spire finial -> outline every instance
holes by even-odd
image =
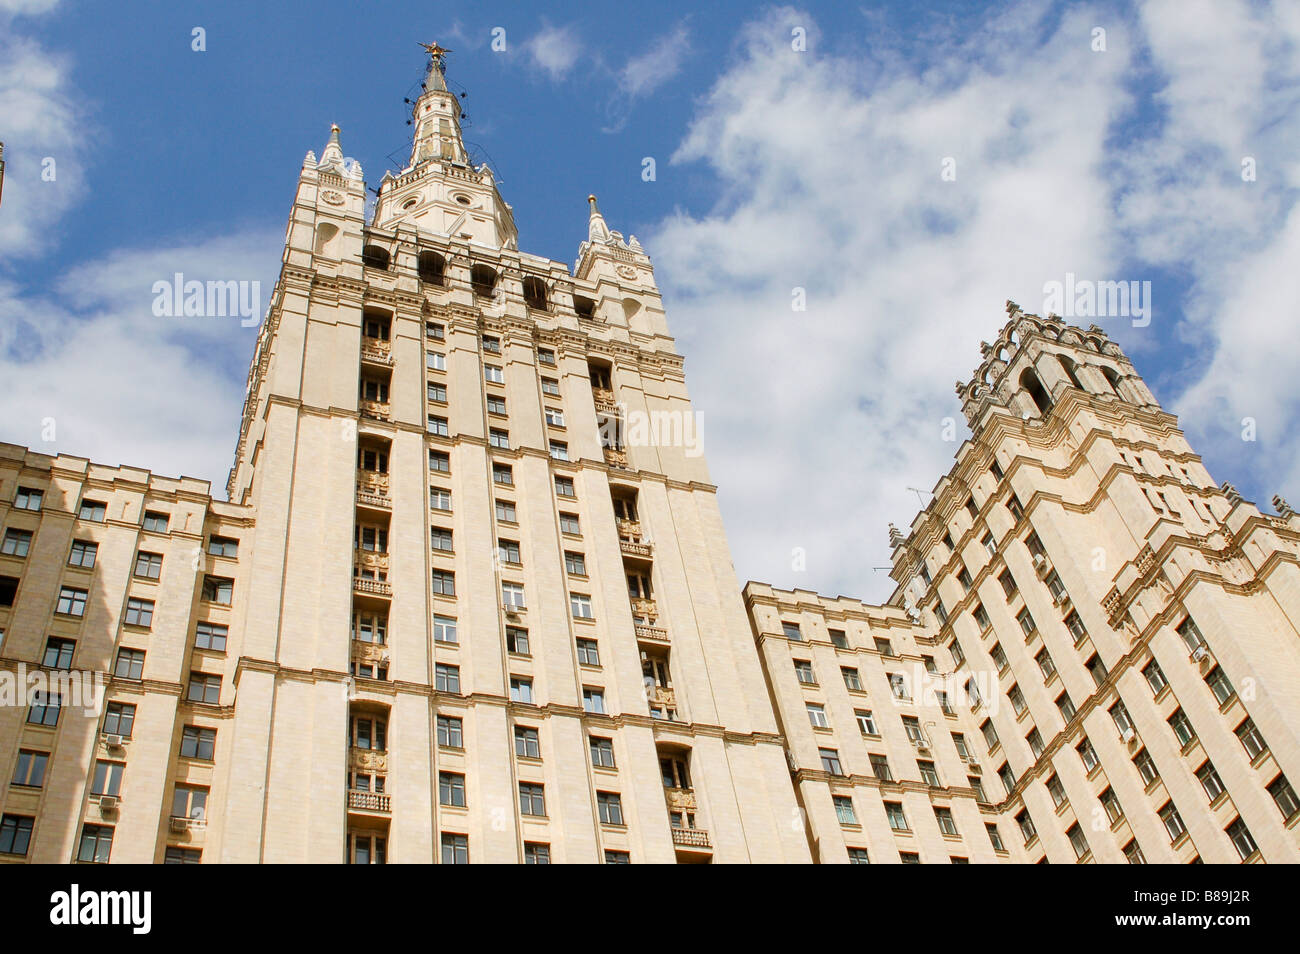
[[[436,41],[428,44],[424,43],[417,44],[428,52],[433,61],[439,63],[444,55],[454,51],[441,47]]]
[[[604,243],[610,240],[610,232],[598,207],[597,200],[595,194],[589,194],[588,198],[590,214],[588,241]]]

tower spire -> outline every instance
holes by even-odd
[[[457,97],[446,86],[444,56],[451,51],[434,42],[419,44],[430,56],[421,94],[414,106],[412,120],[415,129],[410,168],[434,158],[449,159],[455,162],[467,163],[467,154],[463,144],[460,125],[461,111]]]

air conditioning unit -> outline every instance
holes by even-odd
[[[968,757],[967,764],[971,771],[975,774],[982,774],[982,767],[978,761],[978,760],[973,757]]]
[[[1191,652],[1190,657],[1193,661],[1200,662],[1208,658],[1209,654],[1207,646],[1203,644],[1199,645]]]
[[[172,816],[170,819],[170,828],[172,832],[186,832],[189,828],[189,819],[183,816]]]
[[[510,602],[502,602],[502,608],[506,615],[510,617],[517,617],[521,608],[515,604]]]
[[[1033,564],[1037,569],[1046,565],[1046,560],[1044,554],[1040,553],[1033,553]]]
[[[118,749],[123,748],[123,736],[119,734],[105,734],[103,738],[107,748],[112,749]]]
[[[1133,743],[1136,739],[1136,735],[1135,730],[1131,727],[1126,727],[1121,733],[1120,737],[1123,742],[1127,744]]]
[[[104,795],[99,797],[99,805],[101,813],[110,813],[116,810],[119,800],[117,796],[108,795]]]

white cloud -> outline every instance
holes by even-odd
[[[0,15],[10,16],[21,15],[39,15],[50,11],[58,4],[58,0],[0,0]]]
[[[552,80],[558,80],[567,75],[577,62],[582,54],[582,43],[573,27],[554,27],[549,25],[544,27],[524,44],[524,51],[531,65],[541,70]]]
[[[154,317],[152,284],[182,271],[186,278],[261,281],[263,310],[269,300],[283,235],[277,228],[202,241],[185,247],[122,251],[66,272],[49,292],[23,293],[10,284],[0,284],[0,313],[21,317],[0,324],[0,380],[7,382],[5,441],[24,444],[41,453],[64,452],[107,464],[127,463],[169,476],[188,475],[212,480],[215,494],[221,497],[235,447],[246,367],[257,332],[232,318],[184,319]],[[53,420],[56,440],[45,441],[45,427]]]
[[[688,28],[684,22],[678,24],[671,32],[659,38],[644,52],[627,60],[619,74],[619,87],[622,92],[631,97],[647,95],[674,77],[680,72],[684,58],[690,49]]]

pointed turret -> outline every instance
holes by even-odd
[[[598,278],[602,274],[619,281],[645,282],[653,287],[653,273],[650,259],[634,236],[626,241],[620,232],[610,229],[598,206],[596,196],[588,195],[589,211],[588,237],[580,246],[574,273],[577,278]]]

